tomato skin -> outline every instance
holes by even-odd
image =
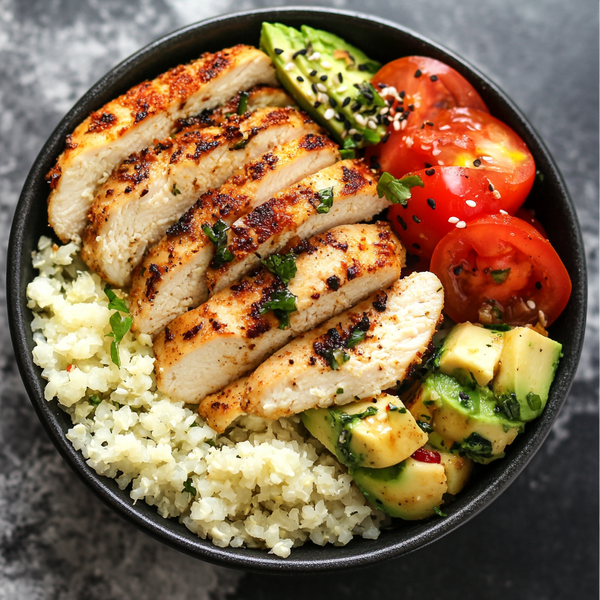
[[[505,215],[488,215],[466,223],[466,228],[454,231],[445,236],[436,247],[431,260],[431,269],[441,280],[446,293],[445,312],[456,322],[471,321],[477,323],[480,319],[480,308],[485,301],[493,300],[503,314],[503,321],[512,325],[535,324],[539,318],[539,311],[543,311],[546,322],[549,326],[560,314],[567,304],[571,291],[571,282],[567,270],[551,244],[533,226],[518,218]],[[510,269],[505,281],[495,283],[491,271],[497,272]],[[534,301],[534,308],[527,307],[527,301]]]
[[[521,219],[525,221],[534,227],[546,240],[548,236],[545,229],[535,216],[535,212],[531,209],[521,207],[515,212],[514,216]]]
[[[404,110],[408,111],[410,105],[414,107],[407,119],[408,124],[420,126],[424,120],[433,119],[440,110],[461,106],[469,106],[487,112],[487,107],[476,90],[464,77],[451,67],[435,59],[421,56],[407,56],[386,64],[376,73],[372,80],[372,85],[381,90],[380,84],[395,87],[398,93],[404,92]],[[414,76],[419,72],[420,76]]]
[[[409,127],[396,131],[391,127],[389,137],[385,144],[380,144],[369,151],[369,155],[375,155],[382,170],[386,171],[399,178],[408,173],[428,166],[461,166],[484,172],[492,185],[502,198],[502,208],[512,215],[522,205],[534,184],[536,169],[534,159],[526,145],[512,129],[488,113],[470,108],[455,108],[440,111],[434,123],[423,128]]]
[[[456,223],[451,223],[447,220],[455,216],[458,222],[471,220],[482,215],[498,213],[503,207],[502,200],[497,198],[489,188],[489,183],[484,173],[476,170],[459,167],[437,167],[430,169],[422,169],[411,174],[420,176],[425,187],[413,187],[406,208],[399,204],[393,205],[389,211],[389,219],[408,251],[424,259],[431,257],[438,242],[448,233],[456,229]],[[467,201],[474,201],[476,206],[468,206]]]
[[[440,453],[434,450],[428,450],[424,448],[418,448],[410,457],[420,462],[430,463],[435,464],[441,464],[441,457]]]

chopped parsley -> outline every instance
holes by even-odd
[[[442,511],[438,506],[435,506],[433,509],[434,513],[439,517],[447,517],[447,514]]]
[[[120,313],[122,312],[129,315],[129,310],[125,302],[116,296],[112,289],[107,286],[104,291],[109,300],[108,308],[116,310],[110,317],[109,322],[112,332],[106,335],[113,338],[110,350],[112,362],[119,367],[121,366],[118,350],[118,345],[131,327],[133,320],[131,316],[122,317]]]
[[[183,491],[187,492],[196,497],[197,493],[197,492],[196,488],[192,485],[192,480],[189,476],[188,479],[184,482],[183,487]]]
[[[355,150],[358,145],[352,138],[349,137],[345,139],[342,149],[340,149],[340,155],[342,159],[351,159],[355,158]]]
[[[113,290],[107,285],[104,289],[105,294],[109,300],[108,308],[112,310],[117,310],[125,313],[129,313],[128,307],[125,301],[117,296]]]
[[[217,269],[223,266],[224,264],[232,261],[234,257],[233,253],[227,248],[227,232],[229,229],[225,222],[220,219],[212,227],[207,224],[202,226],[202,230],[215,247],[215,254],[210,265]]]
[[[92,406],[97,407],[102,401],[102,399],[97,395],[93,395],[88,398],[88,399],[90,403]]]
[[[350,356],[344,352],[340,347],[335,349],[329,350],[324,353],[324,357],[327,361],[332,370],[336,370],[349,360]]]
[[[391,202],[395,204],[407,205],[407,201],[411,196],[411,189],[416,186],[424,187],[423,180],[417,175],[408,175],[400,179],[396,179],[389,172],[384,172],[380,178],[377,187],[377,193],[380,198],[384,196]]]
[[[360,342],[364,340],[366,335],[366,331],[360,330],[362,329],[355,328],[347,339],[345,344],[347,348],[352,348],[359,344]]]
[[[232,148],[233,150],[237,150],[244,149],[248,143],[250,138],[244,138],[239,141],[234,144],[233,144]]]
[[[266,259],[262,259],[261,262],[272,274],[276,276],[287,286],[292,278],[293,279],[296,274],[297,269],[296,264],[296,255],[292,253],[286,254],[273,254]]]
[[[503,394],[497,401],[498,406],[501,412],[503,412],[509,420],[520,420],[520,405],[514,393],[509,394]]]
[[[527,402],[532,411],[533,410],[536,411],[540,409],[542,404],[541,397],[533,392],[529,392],[526,397]]]
[[[336,394],[339,395],[344,393],[344,389],[343,388],[339,388],[336,390]]]
[[[492,270],[490,274],[493,280],[496,284],[500,284],[506,281],[510,273],[511,269],[507,268],[508,269],[496,270]]]
[[[171,191],[172,195],[176,196],[180,194],[181,194],[181,192],[177,187],[176,183],[174,183]]]
[[[432,426],[428,423],[424,421],[417,420],[416,422],[422,431],[428,434],[433,432],[433,430]]]
[[[280,329],[286,329],[289,325],[289,317],[291,312],[297,311],[296,302],[297,297],[286,287],[286,288],[276,291],[272,294],[271,299],[264,303],[260,310],[260,314],[264,314],[272,309],[280,324]]]
[[[322,189],[317,192],[319,196],[320,200],[320,204],[316,208],[317,213],[321,214],[328,213],[333,204],[333,197],[334,199],[333,190],[333,186]]]
[[[503,324],[502,323],[498,324],[483,324],[483,328],[494,331],[503,332],[509,331],[511,330],[511,326],[507,324]]]
[[[240,92],[240,96],[237,111],[237,115],[241,116],[245,114],[245,113],[248,109],[248,103],[249,93],[245,91],[241,91],[243,92]]]

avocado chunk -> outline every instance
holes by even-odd
[[[495,370],[499,362],[503,344],[503,333],[489,330],[466,322],[455,326],[446,337],[440,352],[439,365],[440,372],[451,376],[467,376],[471,375],[479,386],[485,386],[493,379]]]
[[[404,460],[427,442],[427,436],[419,427],[411,414],[397,397],[383,393],[376,398],[363,400],[339,407],[311,409],[302,413],[301,418],[308,431],[315,437],[346,466],[351,467],[363,466],[380,469],[394,465]]]
[[[529,328],[523,327],[518,327],[504,334],[504,344],[500,358],[500,365],[493,383],[493,389],[501,404],[516,408],[515,399],[518,404],[518,409],[514,411],[516,417],[523,421],[528,421],[540,415],[546,404],[550,389],[561,354],[562,348],[561,344],[546,337]]]
[[[444,466],[440,463],[426,463],[409,458],[398,464],[384,469],[362,468],[351,469],[351,474],[358,487],[365,497],[375,506],[391,516],[409,520],[415,520],[427,518],[435,512],[435,508],[442,504],[444,495],[448,490]]]
[[[328,130],[345,149],[359,148],[378,143],[387,131],[387,105],[370,83],[371,76],[382,66],[367,57],[363,52],[332,33],[303,26],[300,30],[277,23],[262,23],[260,46],[272,59],[279,81],[294,98],[302,109],[309,113],[314,120]]]
[[[461,456],[455,453],[450,452],[437,449],[440,455],[440,459],[445,471],[447,483],[447,493],[454,495],[458,494],[465,486],[468,481],[473,469],[473,461],[465,456]]]
[[[494,395],[489,388],[476,386],[469,387],[463,386],[454,378],[440,373],[431,373],[426,377],[421,389],[423,403],[433,400],[435,404],[431,426],[434,431],[456,443],[450,450],[456,450],[477,462],[485,464],[503,456],[505,447],[513,442],[518,433],[523,429],[523,423],[508,419],[498,406]]]

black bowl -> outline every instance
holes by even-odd
[[[115,68],[90,89],[58,125],[36,159],[24,186],[13,221],[8,254],[8,292],[10,329],[20,371],[33,406],[54,444],[78,476],[108,505],[139,528],[172,547],[202,559],[226,566],[258,571],[289,572],[320,571],[362,566],[407,553],[436,540],[466,522],[499,496],[524,468],[541,446],[568,395],[582,348],[585,325],[587,286],[583,245],[574,207],[554,162],[534,129],[501,90],[478,71],[444,48],[398,25],[364,15],[334,10],[300,9],[266,9],[216,18],[186,27],[151,44]],[[239,43],[257,44],[262,21],[278,21],[293,26],[304,24],[332,31],[365,50],[375,59],[384,62],[409,54],[426,55],[443,61],[455,68],[475,86],[494,115],[512,127],[527,143],[545,180],[536,182],[527,204],[534,209],[571,275],[573,292],[567,308],[552,327],[552,336],[563,344],[564,356],[560,363],[546,409],[509,448],[505,458],[479,470],[468,486],[447,509],[448,516],[419,522],[401,522],[374,541],[356,539],[344,547],[321,547],[309,544],[294,550],[290,558],[284,560],[258,550],[217,548],[210,541],[200,539],[175,520],[165,520],[143,501],[134,506],[127,491],[121,491],[113,480],[99,476],[86,465],[83,458],[65,437],[71,419],[54,401],[46,402],[43,395],[44,382],[32,359],[31,312],[27,309],[26,286],[35,276],[30,256],[42,234],[52,235],[47,225],[46,203],[48,188],[43,179],[64,147],[65,136],[93,111],[142,80],[153,77],[173,66],[193,59],[205,51],[213,51]]]

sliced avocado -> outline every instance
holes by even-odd
[[[369,59],[363,52],[331,33],[303,26],[301,31],[278,23],[262,23],[260,46],[272,59],[280,82],[304,110],[310,114],[318,123],[330,131],[337,141],[347,149],[378,143],[385,134],[387,129],[385,114],[387,105],[370,83],[371,76],[379,69],[380,64]]]
[[[416,520],[429,517],[434,513],[434,509],[442,504],[444,495],[448,490],[444,466],[438,463],[426,463],[409,458],[399,464],[383,469],[361,468],[352,469],[351,474],[358,487],[365,497],[374,505],[391,516],[409,520]]]
[[[447,492],[453,495],[458,494],[464,487],[468,481],[473,469],[473,461],[467,457],[446,451],[442,451],[438,449],[440,455],[441,463],[444,467],[447,483]]]
[[[478,386],[486,386],[492,379],[499,360],[503,345],[503,333],[489,330],[466,322],[457,325],[453,328],[445,339],[440,353],[439,364],[439,371],[447,375],[454,376],[458,374],[472,375]]]
[[[469,388],[461,385],[455,378],[439,373],[431,373],[426,377],[422,387],[422,399],[424,403],[430,400],[435,402],[434,416],[431,425],[434,431],[458,444],[459,448],[451,447],[453,451],[457,449],[463,454],[476,461],[484,464],[501,457],[506,446],[512,442],[524,426],[521,422],[509,420],[497,405],[494,395],[488,388],[476,386]]]
[[[347,467],[361,466],[376,468],[385,468],[403,461],[427,442],[427,436],[419,427],[410,413],[398,398],[384,393],[377,398],[358,401],[341,407],[313,409],[303,412],[301,417],[304,424],[311,434],[315,437]]]
[[[504,345],[500,358],[500,365],[493,383],[493,389],[501,404],[516,406],[514,400],[519,403],[518,418],[523,421],[528,421],[540,415],[546,404],[550,389],[561,354],[562,348],[561,344],[546,337],[529,328],[523,327],[518,327],[504,334]]]

